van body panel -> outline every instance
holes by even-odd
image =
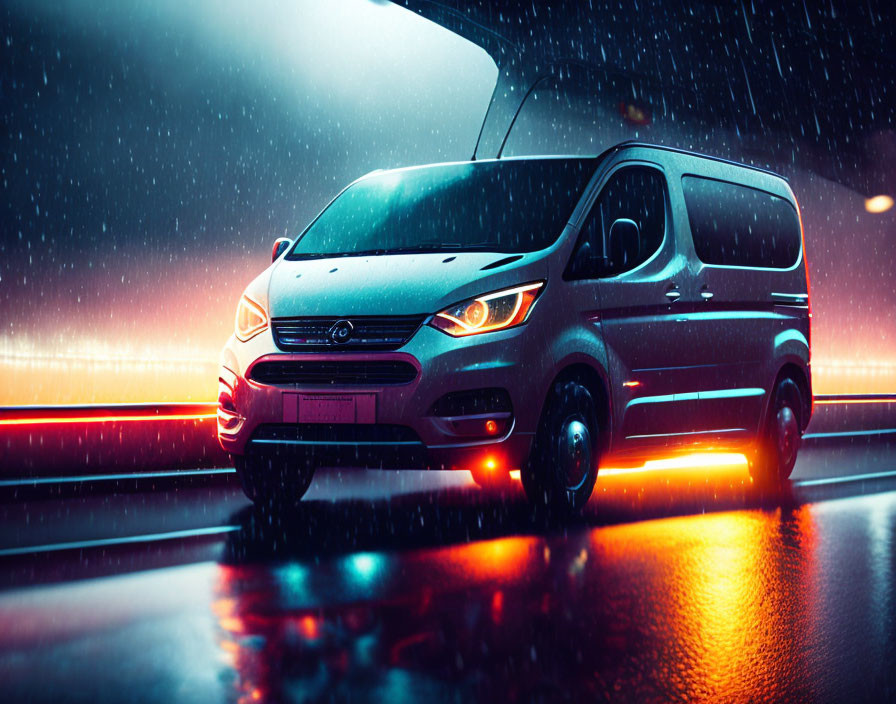
[[[794,263],[787,269],[706,264],[699,259],[694,246],[694,234],[688,221],[685,237],[680,240],[682,251],[689,260],[692,272],[691,285],[687,295],[688,315],[695,339],[700,346],[712,371],[703,380],[697,417],[699,429],[703,431],[739,431],[749,438],[759,431],[768,398],[783,363],[774,341],[781,335],[808,334],[808,309],[804,306],[790,308],[779,305],[774,294],[785,288],[788,295],[808,295],[802,240]],[[682,178],[689,175],[730,183],[771,194],[787,202],[796,211],[797,207],[787,183],[763,173],[711,161],[688,158],[681,171]],[[808,366],[808,346],[805,359],[800,360],[801,365]],[[761,389],[766,393],[751,393],[752,389]]]
[[[451,253],[441,252],[369,256],[356,256],[298,261],[278,260],[271,271],[268,296],[271,318],[295,316],[332,316],[397,315],[435,312],[460,300],[509,286],[544,278],[547,271],[544,252],[522,255],[520,259],[499,268],[482,271],[484,267],[507,257],[499,253],[463,252]]]
[[[604,387],[596,390],[607,402],[606,427],[601,428],[603,465],[636,464],[644,460],[703,448],[749,452],[766,422],[772,392],[784,367],[798,370],[811,395],[808,280],[802,241],[794,264],[785,268],[741,266],[700,261],[682,179],[698,178],[745,188],[785,201],[798,212],[798,206],[787,181],[769,172],[664,147],[624,143],[593,159],[593,169],[562,231],[545,249],[508,255],[506,251],[446,251],[340,256],[294,260],[281,257],[247,287],[246,294],[273,320],[300,317],[350,320],[357,317],[419,315],[422,323],[402,345],[384,352],[330,348],[309,353],[280,349],[270,327],[245,342],[231,336],[222,354],[222,378],[232,379],[233,402],[243,421],[235,430],[219,430],[220,445],[236,456],[252,452],[259,429],[284,423],[284,395],[333,393],[375,395],[376,425],[408,427],[419,441],[429,468],[469,468],[484,457],[497,457],[506,468],[520,468],[526,461],[554,381],[572,366],[587,366]],[[629,169],[646,169],[661,175],[664,186],[664,229],[661,243],[651,252],[639,251],[639,263],[616,273],[568,277],[567,272],[613,178]],[[429,324],[435,315],[459,302],[532,282],[544,282],[525,322],[506,329],[455,338]],[[267,384],[252,377],[257,364],[274,359],[287,362],[406,362],[417,371],[412,381],[402,384]],[[433,416],[433,407],[445,394],[495,388],[506,392],[512,406],[511,421],[497,437],[469,439],[451,433],[444,418]]]

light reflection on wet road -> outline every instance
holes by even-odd
[[[454,477],[423,491],[410,488],[360,497],[337,476],[320,483],[316,494],[289,517],[251,509],[228,484],[124,494],[33,500],[30,514],[46,540],[174,531],[202,525],[232,526],[227,533],[9,557],[2,562],[6,590],[0,593],[0,678],[8,701],[529,701],[538,700],[637,701],[893,701],[896,696],[896,479],[891,477],[815,486],[808,471],[784,496],[760,495],[739,469],[603,479],[583,521],[564,526],[533,523],[518,491],[492,497]],[[2,506],[4,539],[19,516],[20,504]],[[53,531],[53,521],[82,525],[81,532]]]
[[[851,701],[891,699],[896,685],[893,589],[895,492],[822,503],[683,516],[536,536],[517,536],[395,554],[390,552],[353,553],[311,565],[298,561],[253,563],[252,538],[235,533],[228,552],[243,557],[219,568],[214,606],[223,650],[231,654],[240,696],[349,699],[359,695],[416,701],[426,698],[524,701],[568,699],[641,701]]]

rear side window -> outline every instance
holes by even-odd
[[[794,265],[800,253],[801,241],[798,215],[789,201],[759,190],[726,182],[691,176],[684,176],[682,183],[693,240],[697,255],[702,262],[716,265],[786,269]]]

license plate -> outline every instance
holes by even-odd
[[[349,423],[370,424],[375,423],[375,394],[283,394],[283,417],[285,423]]]

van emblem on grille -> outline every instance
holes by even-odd
[[[328,330],[328,336],[333,343],[340,344],[347,343],[351,338],[353,333],[354,327],[350,321],[346,320],[339,320]]]

